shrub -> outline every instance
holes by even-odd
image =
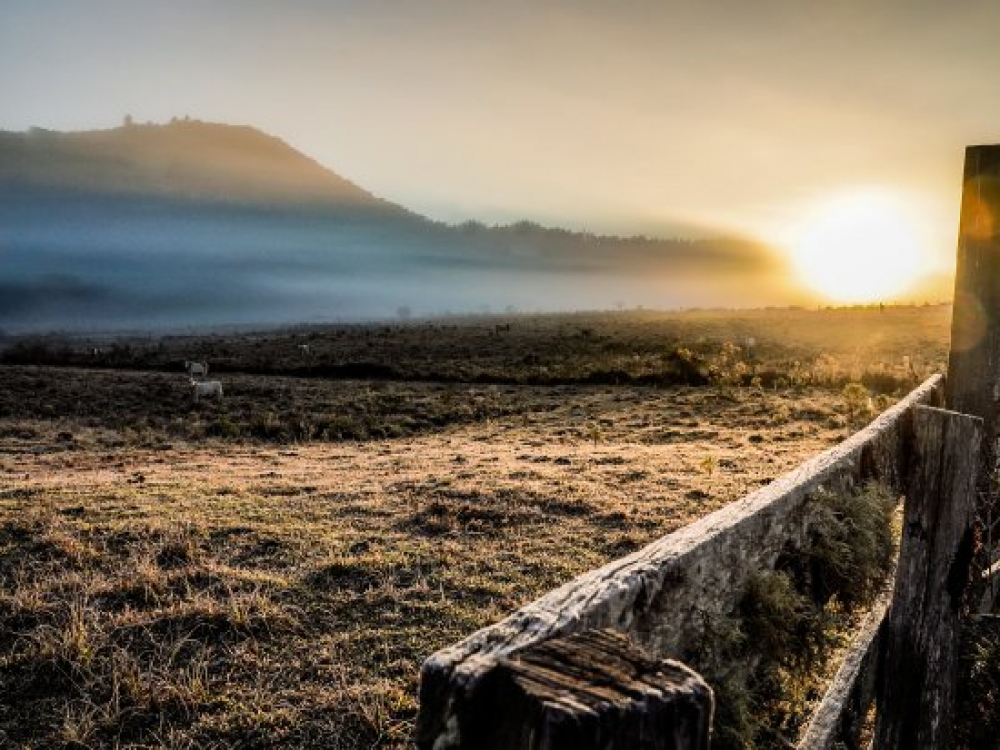
[[[961,668],[964,679],[959,680],[959,693],[957,697],[959,709],[956,713],[955,746],[958,750],[973,750],[995,746],[997,738],[1000,734],[1000,622],[993,616],[970,621],[964,629],[961,657]]]
[[[858,382],[851,382],[846,384],[842,390],[842,395],[846,403],[849,418],[856,419],[862,418],[870,414],[871,410],[871,401],[869,393],[866,387]]]
[[[821,493],[814,498],[815,519],[811,545],[807,551],[805,561],[811,574],[814,601],[822,604],[835,597],[847,608],[852,609],[870,603],[878,593],[884,580],[893,569],[896,547],[892,524],[892,516],[897,498],[878,485],[868,485],[860,493]]]
[[[684,657],[712,686],[716,694],[716,717],[712,747],[716,750],[759,750],[788,747],[788,738],[800,731],[810,691],[815,690],[815,674],[823,668],[851,621],[851,612],[872,603],[893,566],[896,545],[892,527],[894,497],[881,487],[869,485],[854,493],[818,493],[811,498],[811,531],[804,548],[787,550],[778,560],[775,569],[751,574],[740,602],[733,614],[707,622],[702,638]]]

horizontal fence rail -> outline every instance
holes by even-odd
[[[839,669],[818,707],[813,714],[798,745],[798,750],[834,750],[855,745],[867,716],[867,711],[875,699],[878,668],[878,657],[883,637],[883,631],[893,593],[888,587],[879,597],[859,630],[855,635]]]
[[[682,657],[684,645],[697,635],[706,617],[721,616],[734,610],[752,574],[773,568],[781,553],[805,543],[813,520],[808,499],[819,491],[847,491],[870,479],[904,493],[913,436],[913,410],[918,405],[941,406],[943,378],[936,374],[858,433],[760,489],[630,555],[585,574],[533,602],[498,623],[432,655],[422,666],[416,741],[421,750],[483,747],[483,738],[477,736],[481,700],[476,698],[500,664],[541,642],[595,629],[610,630],[626,635],[649,656],[661,659]]]

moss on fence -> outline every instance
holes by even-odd
[[[685,658],[714,687],[716,698],[713,746],[715,750],[765,750],[788,747],[801,730],[812,702],[821,695],[821,677],[837,647],[842,644],[858,619],[857,614],[873,601],[894,566],[896,543],[892,514],[897,501],[885,488],[870,484],[857,493],[821,493],[810,499],[813,519],[807,544],[782,554],[774,570],[753,573],[737,609],[726,618],[706,619],[703,636]]]

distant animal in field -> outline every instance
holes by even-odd
[[[510,332],[511,328],[510,323],[504,324],[495,324],[495,333],[498,334],[502,332]]]
[[[298,347],[299,352],[304,353],[302,354],[308,355],[312,352],[309,344],[299,344]]]
[[[201,381],[191,378],[189,382],[193,392],[194,401],[198,401],[202,396],[209,397],[214,396],[221,400],[223,396],[223,390],[222,383],[216,380],[208,381]]]
[[[207,362],[185,361],[184,365],[189,375],[193,377],[198,376],[202,377],[207,376],[209,369]]]

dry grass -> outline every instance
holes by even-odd
[[[680,346],[706,365],[719,365],[726,345],[742,347],[753,337],[755,361],[766,386],[777,378],[843,386],[849,380],[864,381],[869,388],[890,391],[940,369],[947,356],[951,306],[940,305],[917,307],[857,307],[815,310],[794,309],[672,312],[645,311],[457,318],[382,325],[327,325],[251,334],[184,335],[99,338],[57,336],[0,339],[0,363],[183,372],[184,359],[208,359],[213,373],[239,373],[335,378],[505,384],[690,384],[689,375],[671,354]]]
[[[422,659],[576,575],[622,555],[743,495],[846,436],[916,378],[943,365],[948,310],[935,308],[516,317],[502,334],[489,319],[191,338],[97,342],[51,340],[14,342],[0,368],[0,747],[357,748],[408,746],[415,709],[417,672]],[[223,375],[226,399],[192,404],[179,361],[203,356]],[[710,386],[638,387],[637,382],[663,384],[704,371]],[[885,394],[870,401],[857,379]],[[753,364],[741,341],[757,338]],[[365,372],[378,380],[338,379]]]
[[[368,441],[268,443],[170,431],[173,415],[132,414],[143,430],[86,414],[43,419],[28,406],[0,423],[0,745],[16,747],[405,747],[414,717],[417,669],[428,653],[496,620],[570,577],[631,551],[766,482],[849,433],[852,406],[839,390],[575,388],[547,389],[392,384],[395,399],[432,408],[444,397],[493,404],[466,418],[412,436]],[[315,403],[325,387],[339,391],[344,402],[369,398],[373,383],[257,382],[246,376],[254,389],[286,389],[286,397]],[[55,404],[69,405],[79,384],[77,370],[15,370]],[[127,394],[157,375],[116,373],[117,388]]]

